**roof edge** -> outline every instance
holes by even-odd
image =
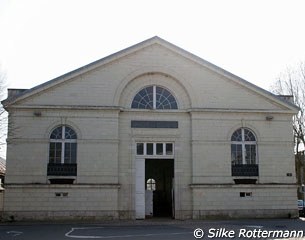
[[[203,59],[196,55],[157,36],[153,37],[138,43],[102,58],[85,65],[79,68],[73,70],[60,76],[38,85],[30,89],[24,91],[14,96],[9,97],[1,102],[4,107],[9,107],[8,106],[24,99],[33,95],[38,92],[45,90],[77,75],[82,74],[102,65],[115,60],[119,58],[127,55],[136,50],[142,49],[146,47],[155,43],[158,43],[169,48],[171,50],[178,53],[187,58],[197,63],[206,67],[211,70],[216,72],[228,78],[233,81],[250,89],[257,93],[266,97],[281,105],[283,105],[289,109],[296,112],[300,110],[300,108],[294,104],[285,100],[270,92],[228,71],[214,64]]]
[[[69,79],[76,75],[84,73],[93,69],[97,67],[101,64],[104,64],[111,61],[129,54],[130,53],[140,47],[143,48],[155,42],[166,41],[157,36],[153,37],[138,43],[109,55],[100,59],[96,60],[81,67],[68,72],[64,74],[40,84],[33,87],[29,89],[21,89],[25,91],[19,93],[14,95],[16,96],[9,97],[1,102],[4,107],[9,107],[7,106],[13,104],[16,102],[32,95],[35,93],[56,85],[64,80]]]
[[[282,96],[283,95],[276,95],[250,82],[214,64],[188,51],[165,40],[158,37],[158,39],[166,44],[166,45],[176,49],[186,57],[191,59],[213,71],[217,72],[222,75],[227,77],[233,81],[246,87],[251,89],[259,94],[263,95],[268,98],[270,99],[271,98],[276,102],[283,105],[283,104],[288,108],[297,112],[301,109],[300,108],[290,101],[285,100]]]

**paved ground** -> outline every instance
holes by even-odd
[[[6,223],[0,224],[0,240],[48,240],[101,239],[127,240],[131,239],[140,240],[146,239],[151,240],[159,239],[157,240],[202,239],[272,239],[280,238],[280,234],[286,234],[293,235],[294,232],[300,234],[301,232],[305,240],[305,218],[300,219],[283,219],[261,220],[252,220],[196,221],[184,221],[160,219],[156,219],[140,221],[123,221],[92,223]],[[269,233],[269,237],[264,237],[268,235]]]

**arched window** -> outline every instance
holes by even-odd
[[[147,190],[154,191],[156,190],[156,181],[153,179],[151,178],[147,180],[147,185],[146,186]]]
[[[50,136],[49,158],[49,163],[54,164],[76,164],[77,141],[77,136],[74,130],[68,126],[64,125],[58,127],[53,130]]]
[[[178,109],[178,106],[175,98],[169,91],[164,88],[157,86],[153,85],[155,86],[150,86],[146,87],[138,92],[135,96],[132,102],[131,108],[140,109]]]
[[[254,134],[251,130],[244,128],[240,128],[233,133],[231,137],[231,153],[232,165],[251,164],[249,165],[257,164],[257,145],[256,138]]]

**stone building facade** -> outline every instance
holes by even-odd
[[[214,217],[285,217],[297,215],[295,166],[293,152],[292,117],[299,110],[293,104],[258,87],[170,43],[158,37],[154,37],[145,41],[28,90],[10,89],[8,99],[2,102],[9,113],[9,121],[14,130],[8,133],[7,162],[4,208],[4,215],[16,219],[61,219],[65,218],[84,219],[141,219],[149,217],[164,216],[180,219],[196,219]]]

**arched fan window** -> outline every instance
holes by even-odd
[[[156,190],[156,181],[153,179],[151,178],[147,180],[146,187],[147,190],[154,191]]]
[[[49,158],[49,163],[60,164],[75,164],[76,162],[77,140],[77,136],[74,130],[68,126],[63,125],[58,127],[53,130],[50,136]]]
[[[244,128],[240,128],[233,133],[231,137],[231,149],[232,163],[233,165],[238,164],[256,164],[257,162],[257,145],[256,138],[253,132],[248,129]]]
[[[134,98],[132,102],[131,108],[138,109],[178,109],[177,101],[176,100],[174,96],[166,89],[162,87],[153,85],[155,86],[149,86],[144,88],[137,93]]]
[[[239,128],[232,134],[231,139],[231,150],[232,172],[232,176],[258,176],[259,172],[258,164],[257,147],[257,141],[256,137],[253,132],[249,129],[245,128]],[[246,182],[251,182],[251,180],[246,180]],[[235,181],[241,181],[240,179]]]

